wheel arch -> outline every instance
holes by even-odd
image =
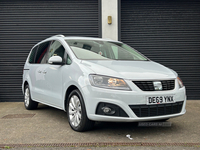
[[[24,81],[23,86],[23,95],[25,91],[24,92],[26,85],[29,85],[28,81]]]
[[[82,94],[78,87],[74,85],[70,85],[67,89],[65,93],[65,95],[64,108],[65,112],[67,108],[67,103],[68,97],[71,92],[76,89],[80,91],[81,95]]]

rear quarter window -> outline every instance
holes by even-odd
[[[29,63],[34,63],[35,61],[34,62],[35,58],[35,55],[38,48],[38,46],[37,46],[33,48],[30,55],[29,59]]]

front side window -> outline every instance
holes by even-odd
[[[73,62],[72,61],[70,57],[69,56],[68,54],[67,57],[66,64],[69,65]]]
[[[57,41],[52,41],[52,42],[49,48],[48,56],[47,61],[50,57],[55,56],[59,56],[63,59],[64,58],[65,50],[65,49],[61,43]]]
[[[132,48],[126,45],[126,44],[115,42],[102,41],[90,40],[80,40],[76,39],[78,40],[66,40],[67,43],[70,47],[76,56],[77,58],[82,59],[104,60],[108,59],[119,60],[141,61],[147,61],[148,59],[144,56]]]

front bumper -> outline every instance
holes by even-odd
[[[90,120],[97,121],[121,122],[135,122],[144,121],[159,120],[164,119],[181,116],[182,115],[186,113],[185,107],[186,105],[186,96],[185,87],[184,87],[180,89],[176,86],[174,90],[164,91],[142,91],[136,87],[131,87],[131,89],[137,89],[135,90],[129,91],[117,90],[107,89],[95,87],[89,85],[83,88],[82,89],[83,95],[85,102],[87,115]],[[133,111],[130,107],[130,105],[146,105],[146,97],[149,96],[160,96],[163,95],[174,95],[176,103],[177,102],[183,102],[182,108],[179,113],[177,113],[166,115],[153,116],[145,117],[138,117]],[[104,115],[100,115],[96,114],[96,110],[99,103],[102,103],[100,102],[114,104],[120,107],[128,116],[129,117],[123,117]]]
[[[143,117],[141,118],[137,117],[133,118],[117,117],[98,115],[92,115],[94,114],[89,115],[89,119],[95,121],[99,121],[114,122],[135,122],[148,121],[159,120],[171,118],[180,116],[185,114],[186,112],[186,110],[182,111],[181,113],[170,115],[161,116],[151,117]]]

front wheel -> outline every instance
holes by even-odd
[[[75,89],[77,90],[74,90],[69,94],[67,106],[67,110],[68,120],[70,125],[73,130],[80,132],[88,130],[92,128],[94,124],[94,122],[88,119],[86,112],[86,111],[83,99],[81,94],[79,90]]]
[[[38,105],[38,102],[33,101],[31,98],[30,90],[29,85],[27,85],[25,86],[24,95],[24,105],[27,110],[29,110],[36,109]]]

